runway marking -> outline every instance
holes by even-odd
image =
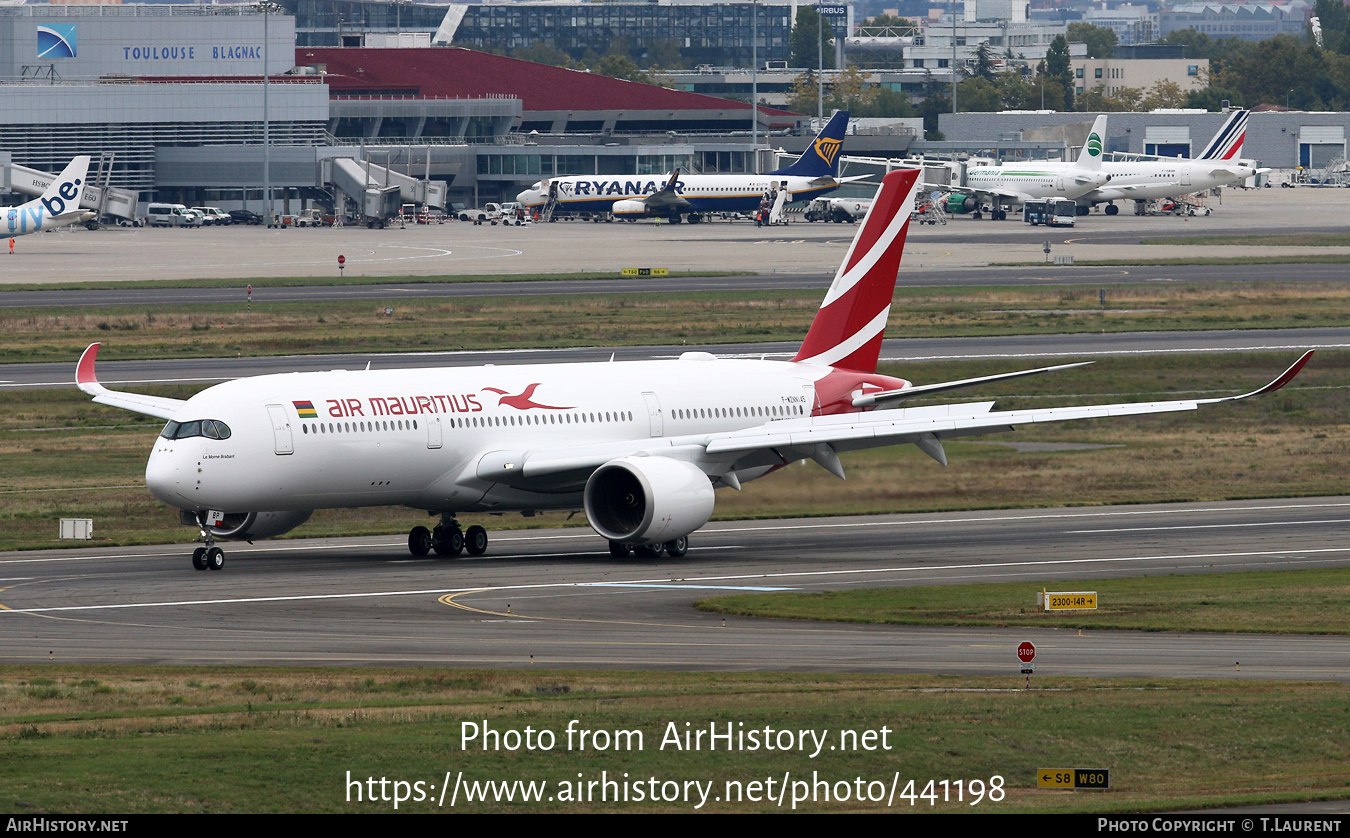
[[[831,576],[850,576],[885,573],[910,574],[944,570],[984,571],[1006,567],[1048,567],[1174,560],[1190,560],[1268,556],[1298,556],[1315,554],[1350,553],[1350,547],[1191,554],[1173,554],[1089,559],[1085,558],[1011,562],[980,563],[863,569],[843,569],[744,574],[687,578],[691,582],[714,582],[745,579],[786,579]],[[498,586],[470,589],[444,588],[398,591],[232,598],[111,604],[10,608],[5,613],[42,613],[164,607],[184,607],[279,602],[320,601],[426,595],[438,595],[445,601],[446,595],[459,596],[463,594],[559,588],[636,587],[647,585],[670,585],[670,578],[628,580],[620,582],[561,582]],[[472,610],[479,610],[453,602],[445,603]],[[509,616],[485,611],[495,616]]]
[[[694,624],[665,623],[625,620],[608,620],[591,618],[557,617],[540,616],[487,610],[468,605],[457,601],[456,597],[478,593],[497,593],[507,588],[484,588],[477,590],[448,594],[439,598],[440,603],[471,612],[506,619],[491,621],[496,622],[514,619],[521,621],[586,623],[671,628],[700,629],[722,629],[714,623]],[[645,587],[641,585],[626,585],[622,583],[572,583],[577,587],[602,587],[617,584],[624,587]],[[639,645],[665,645],[660,643],[639,642]],[[519,587],[550,587],[546,586],[512,586],[510,590]],[[682,642],[673,645],[684,645]]]
[[[1350,348],[1350,343],[1291,343],[1287,344],[1259,344],[1231,347],[1208,346],[1201,348],[1117,349],[1109,350],[1091,350],[1071,348],[1045,352],[1013,352],[974,354],[889,356],[880,358],[880,362],[890,362],[983,359],[999,359],[1075,357],[1100,356],[1104,357],[1148,355],[1279,351],[1301,349],[1341,349]]]
[[[753,527],[708,529],[705,533],[750,532],[773,530],[891,526],[909,526],[925,524],[970,523],[1067,518],[1158,515],[1180,514],[1188,512],[1204,513],[1221,512],[1243,512],[1328,507],[1333,508],[1350,506],[1347,502],[1274,505],[1270,506],[1221,507],[1195,509],[1170,509],[1115,511],[1095,511],[1072,513],[1050,513],[1038,515],[999,515],[965,518],[948,518],[916,520],[784,525]]]
[[[788,587],[746,586],[670,584],[644,583],[603,582],[605,583],[585,583],[594,587],[615,587],[665,589],[714,590],[765,592],[779,592],[796,590]]]
[[[1186,525],[1155,527],[1117,528],[1088,530],[1075,530],[1065,531],[1065,534],[1087,534],[1133,532],[1141,531],[1145,532],[1156,531],[1225,528],[1283,526],[1300,526],[1314,524],[1329,524],[1350,523],[1350,519],[1329,519],[1323,520],[1255,522],[1245,523]]]

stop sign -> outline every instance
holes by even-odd
[[[337,261],[339,265],[344,265],[346,260],[345,259],[345,255],[338,255]]]
[[[1024,641],[1018,646],[1017,653],[1020,661],[1024,663],[1031,663],[1034,659],[1036,654],[1035,645],[1028,641]]]

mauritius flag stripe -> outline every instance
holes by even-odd
[[[293,404],[298,414],[299,418],[317,418],[318,415],[311,401],[293,401]]]

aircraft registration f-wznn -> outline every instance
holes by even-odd
[[[267,538],[297,528],[318,508],[400,505],[441,516],[436,528],[413,527],[407,543],[413,555],[483,554],[488,533],[477,525],[462,531],[455,517],[458,512],[581,510],[615,555],[684,556],[690,535],[711,519],[716,487],[738,488],[795,460],[810,459],[843,478],[839,452],[911,442],[945,466],[944,438],[1010,430],[1021,424],[1178,411],[1260,395],[1283,387],[1308,360],[1309,352],[1270,384],[1244,395],[1220,398],[993,412],[991,402],[897,408],[906,398],[1065,368],[1073,364],[925,385],[875,373],[913,203],[917,169],[888,173],[796,356],[790,361],[724,359],[694,351],[671,360],[425,369],[341,371],[268,375],[217,384],[184,401],[107,390],[94,374],[98,343],[87,348],[76,369],[77,385],[99,403],[169,419],[149,456],[145,481],[155,497],[181,510],[181,520],[202,530],[193,566],[219,570],[225,557],[216,540]]]

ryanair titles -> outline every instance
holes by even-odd
[[[639,180],[609,181],[598,180],[594,181],[580,181],[560,184],[560,190],[575,196],[600,197],[616,196],[649,195],[658,192],[666,183],[653,180],[643,182]],[[684,186],[683,181],[677,181],[674,187],[675,193],[682,193]]]

